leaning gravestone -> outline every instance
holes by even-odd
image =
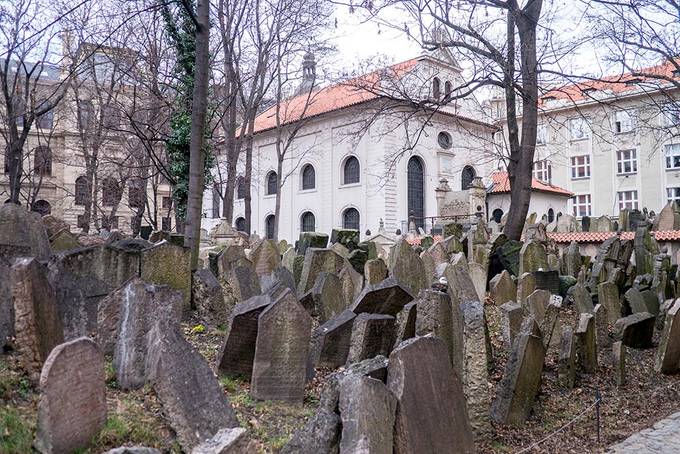
[[[210,269],[205,268],[194,271],[192,286],[192,294],[194,305],[199,316],[211,324],[216,325],[226,325],[229,315],[221,285]]]
[[[107,408],[105,392],[104,359],[95,342],[88,338],[84,337],[56,346],[52,351],[44,364],[40,379],[40,401],[38,407],[38,423],[36,447],[41,453],[65,453],[85,448],[104,426],[107,416]]]
[[[404,306],[402,310],[396,315],[396,333],[395,348],[402,342],[408,339],[415,337],[415,329],[417,317],[417,301],[412,301]]]
[[[345,310],[316,329],[312,335],[311,349],[310,351],[307,377],[310,378],[312,374],[311,368],[316,367],[336,368],[345,364],[349,353],[352,328],[356,314],[349,310]]]
[[[491,297],[494,303],[498,306],[500,306],[508,302],[515,301],[517,297],[517,287],[510,274],[507,270],[504,270],[492,278],[489,284]]]
[[[454,317],[453,312],[457,312],[457,318],[460,319],[460,308],[452,305],[450,298],[446,293],[437,291],[433,289],[421,290],[417,298],[417,308],[415,328],[415,336],[424,336],[431,333],[445,342],[449,351],[449,357],[453,364],[455,350],[463,348],[462,336],[459,330],[454,334]]]
[[[20,206],[12,203],[4,203],[0,208],[0,256],[10,259],[21,257],[35,257],[41,260],[47,260],[51,253],[50,245],[45,227],[38,213],[28,211]]]
[[[282,295],[260,314],[258,322],[258,329],[251,383],[251,393],[254,398],[265,400],[281,400],[298,403],[303,402],[306,368],[311,333],[312,319],[305,310],[298,302],[290,291],[285,291]]]
[[[637,349],[651,348],[655,321],[655,315],[644,312],[638,312],[622,318],[617,321],[614,328],[615,338],[621,341],[625,346]]]
[[[146,367],[149,379],[182,448],[186,452],[190,452],[193,447],[212,437],[221,429],[239,427],[238,422],[233,410],[217,379],[202,355],[182,336],[179,326],[166,323],[161,320],[152,327],[147,336],[148,348]]]
[[[146,282],[154,284],[166,285],[183,293],[184,311],[190,310],[191,294],[191,252],[189,248],[178,246],[164,241],[154,245],[150,248],[143,250],[141,254],[140,277]]]
[[[388,367],[387,386],[397,398],[397,406],[394,430],[394,454],[450,452],[453,448],[458,453],[471,453],[475,451],[472,432],[467,413],[467,406],[459,376],[448,360],[448,351],[443,341],[435,337],[429,336],[415,338],[405,341],[391,353]]]
[[[567,293],[573,302],[576,309],[579,313],[592,313],[594,307],[592,299],[590,293],[585,286],[581,284],[577,284],[570,288]]]
[[[377,284],[387,278],[388,272],[387,267],[383,259],[379,258],[369,260],[365,263],[364,268],[364,275],[367,285],[373,285]]]
[[[479,301],[479,296],[473,283],[469,273],[467,261],[462,253],[452,254],[451,262],[446,268],[444,272],[448,285],[448,291],[451,297],[453,303],[461,304],[465,302],[475,301]]]
[[[622,316],[622,308],[617,285],[611,282],[603,282],[598,285],[598,303],[603,305],[607,309],[608,321],[613,324]]]
[[[536,241],[533,240],[525,242],[520,251],[519,266],[518,272],[520,276],[524,273],[538,271],[539,269],[548,270],[548,263],[546,251],[544,246]]]
[[[304,256],[307,249],[310,248],[327,248],[329,238],[327,234],[323,233],[315,232],[301,232],[297,244],[297,254]]]
[[[393,431],[397,399],[381,380],[359,375],[350,375],[340,380],[339,401],[339,408],[342,421],[342,432],[340,446],[340,452],[347,453],[353,452],[357,453],[362,452],[377,454],[393,454]]]
[[[511,301],[500,306],[501,312],[501,329],[505,346],[508,351],[512,349],[512,346],[517,335],[520,330],[523,319],[523,311],[520,304]]]
[[[574,388],[576,369],[576,359],[577,345],[573,335],[573,331],[571,326],[564,326],[561,334],[558,367],[558,381],[562,387],[569,389]]]
[[[331,249],[308,248],[305,253],[303,260],[303,264],[298,285],[298,294],[303,294],[312,288],[315,283],[319,273],[324,272],[329,272],[338,275],[345,265],[351,267],[348,261]]]
[[[468,267],[469,273],[477,294],[480,301],[484,301],[486,294],[486,290],[488,274],[488,269],[482,265],[478,263],[474,262],[469,262]]]
[[[523,323],[518,338],[514,344],[504,372],[503,377],[498,386],[497,396],[491,408],[492,419],[501,424],[518,425],[523,424],[528,417],[533,406],[535,397],[540,387],[545,355],[545,349],[543,344],[539,327],[535,320],[530,316]]]
[[[539,325],[542,324],[545,314],[548,305],[552,294],[547,290],[537,289],[527,297],[525,305],[529,312],[534,318]]]
[[[660,342],[656,353],[655,370],[660,373],[669,374],[677,372],[680,368],[680,300],[676,300],[672,307],[667,312]]]
[[[594,314],[582,313],[575,333],[578,343],[578,363],[584,373],[590,374],[595,373],[598,367],[598,361],[596,335],[595,319]]]
[[[233,378],[240,377],[250,380],[252,370],[258,331],[258,320],[260,315],[272,302],[268,295],[258,295],[236,306],[231,315],[228,329],[218,357],[217,364],[219,372]]]
[[[426,271],[422,260],[407,241],[402,238],[391,249],[389,260],[389,265],[390,275],[395,277],[409,288],[412,294],[416,294],[422,289],[427,287],[429,281],[426,276]]]
[[[488,430],[489,425],[488,416],[488,407],[490,400],[488,385],[489,377],[488,368],[492,355],[483,307],[479,301],[470,301],[460,304],[463,326],[463,338],[462,359],[456,358],[456,352],[462,350],[457,348],[454,352],[454,368],[462,364],[464,390],[467,398],[470,421],[476,433],[481,434]]]
[[[15,345],[20,355],[19,360],[22,367],[29,375],[32,381],[37,382],[39,378],[42,366],[53,348],[64,341],[63,329],[62,324],[58,311],[55,292],[47,280],[43,266],[38,263],[37,259],[29,258],[20,258],[15,261],[10,271],[10,285],[15,317]]]
[[[321,323],[325,322],[346,309],[345,300],[343,293],[342,284],[340,280],[334,273],[322,272],[318,276],[314,286],[304,295],[300,298],[300,302],[311,315],[319,317]]]
[[[614,370],[615,380],[617,386],[623,386],[625,383],[625,366],[626,348],[621,341],[619,341],[612,344],[612,365]]]
[[[259,278],[255,272],[252,263],[247,259],[243,258],[233,265],[225,275],[225,279],[229,289],[230,289],[235,300],[239,302],[246,301],[254,296],[259,295],[262,291]]]
[[[354,319],[349,350],[347,358],[347,364],[358,362],[380,355],[388,356],[394,344],[396,336],[395,317],[387,315],[362,313]]]
[[[255,272],[260,277],[271,274],[281,263],[278,247],[274,241],[269,239],[265,239],[256,245],[250,252],[250,259],[253,264]]]
[[[401,311],[405,305],[414,299],[409,289],[395,278],[392,276],[375,285],[367,285],[362,291],[350,309],[358,314],[364,312],[391,315],[395,315]]]

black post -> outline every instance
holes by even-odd
[[[600,388],[596,388],[595,393],[596,400],[595,404],[596,414],[596,426],[597,442],[599,445],[600,441],[600,409],[601,395],[599,389]]]

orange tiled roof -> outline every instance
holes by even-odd
[[[549,237],[558,243],[570,243],[574,241],[578,243],[601,243],[613,236],[617,235],[617,232],[548,232]],[[667,231],[655,231],[651,232],[657,241],[680,241],[680,230],[671,230]],[[633,231],[620,232],[619,236],[623,240],[633,240],[635,235]]]
[[[496,171],[491,174],[492,186],[486,191],[489,193],[510,193],[510,182],[506,171]],[[532,190],[535,191],[553,193],[561,196],[570,197],[574,194],[564,189],[557,186],[542,182],[536,178],[532,178]]]
[[[419,246],[423,237],[416,237],[412,238],[407,238],[406,241],[413,246]],[[442,240],[444,236],[440,235],[435,235],[431,237],[434,239],[434,243],[436,243]]]
[[[676,79],[680,79],[680,77],[674,74],[675,67],[672,62],[667,61],[662,64],[642,69],[636,71],[617,75],[607,76],[597,80],[586,81],[581,83],[565,85],[565,86],[553,89],[543,94],[541,98],[541,103],[547,102],[548,98],[553,98],[558,100],[579,101],[590,99],[591,96],[587,94],[588,89],[601,90],[606,90],[614,94],[625,94],[639,89],[638,85],[645,82],[658,84],[663,77]],[[626,83],[637,80],[637,83]]]
[[[281,124],[291,123],[355,105],[371,100],[379,98],[380,80],[385,77],[399,78],[413,69],[417,63],[418,59],[411,59],[359,77],[346,82],[324,87],[314,91],[296,96],[282,102],[279,113]],[[256,133],[272,129],[277,126],[275,105],[256,117],[254,128]]]

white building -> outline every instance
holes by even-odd
[[[476,175],[488,176],[493,167],[492,161],[494,126],[476,119],[479,105],[473,99],[451,102],[439,110],[413,108],[418,102],[444,99],[463,83],[460,69],[453,58],[445,51],[422,56],[340,84],[332,85],[299,95],[282,103],[279,116],[281,127],[277,128],[276,109],[272,108],[257,117],[254,140],[252,186],[252,232],[262,236],[272,236],[276,196],[277,140],[295,131],[295,138],[283,163],[281,205],[278,239],[296,240],[301,231],[329,231],[338,227],[359,229],[363,237],[368,229],[375,233],[382,218],[388,232],[407,229],[409,214],[414,216],[418,225],[427,228],[438,214],[435,190],[441,178],[446,178],[453,190],[465,189]],[[234,209],[234,225],[240,229],[245,224],[243,191],[237,191]],[[209,230],[219,219],[219,210],[207,211],[203,227]],[[204,207],[213,207],[211,191],[206,191]]]

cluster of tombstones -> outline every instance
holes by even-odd
[[[247,452],[248,439],[214,373],[248,380],[253,398],[302,403],[306,386],[320,368],[336,370],[327,378],[317,411],[282,450],[291,453],[356,452],[448,452],[473,452],[474,439],[491,430],[491,422],[520,425],[529,417],[541,383],[546,355],[554,348],[559,357],[559,382],[572,388],[578,374],[592,374],[609,351],[618,383],[623,383],[626,348],[650,348],[655,331],[660,335],[655,368],[665,374],[680,369],[680,335],[674,319],[679,309],[677,268],[651,237],[648,226],[639,227],[632,242],[610,237],[593,260],[580,255],[576,242],[560,253],[541,223],[526,226],[524,242],[510,240],[479,222],[464,234],[460,228],[445,239],[414,247],[401,237],[392,248],[387,261],[377,257],[374,243],[359,243],[357,231],[337,230],[330,235],[304,232],[295,246],[258,239],[248,249],[234,243],[209,256],[208,267],[191,274],[188,250],[169,241],[120,240],[53,253],[41,218],[9,204],[0,208],[0,270],[10,277],[0,283],[0,335],[18,351],[21,365],[41,389],[36,446],[41,452],[63,452],[85,447],[106,421],[104,355],[112,355],[117,386],[126,391],[152,385],[182,448],[188,452]],[[208,323],[227,327],[214,370],[181,334],[180,320],[194,310]],[[484,306],[487,297],[500,308],[508,360],[495,394],[489,388],[489,373],[494,360]],[[564,315],[566,307],[579,313],[576,322]]]

